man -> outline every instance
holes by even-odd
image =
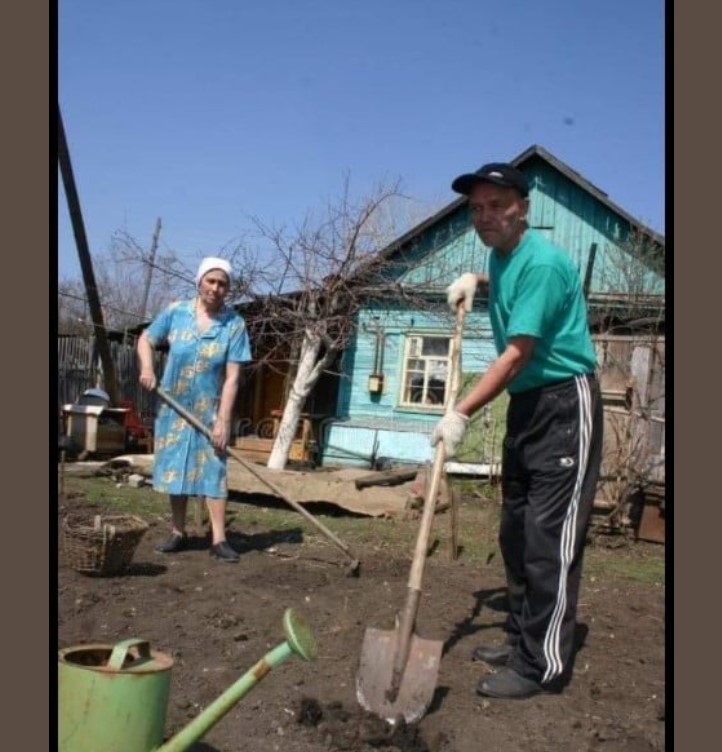
[[[499,540],[506,571],[509,606],[505,643],[477,647],[472,657],[503,668],[479,681],[477,693],[491,697],[524,698],[550,688],[566,675],[572,657],[583,549],[601,461],[603,412],[599,388],[595,374],[596,363],[579,276],[567,255],[527,225],[529,186],[524,174],[507,163],[490,163],[475,173],[461,175],[452,182],[452,190],[468,197],[471,221],[482,242],[491,248],[488,277],[466,272],[448,288],[448,301],[453,311],[461,302],[469,312],[478,284],[489,285],[489,311],[498,357],[469,392],[435,427],[431,444],[443,441],[447,457],[453,456],[466,431],[469,417],[506,389],[510,395],[502,464],[503,501]]]

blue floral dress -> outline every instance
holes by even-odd
[[[226,363],[251,361],[250,343],[243,318],[232,309],[224,306],[207,329],[200,333],[196,321],[196,299],[173,303],[159,314],[146,330],[146,335],[153,346],[169,343],[169,352],[160,385],[169,395],[199,418],[210,430],[215,420],[225,377]],[[154,490],[172,495],[195,495],[213,498],[227,498],[226,457],[217,454],[209,439],[164,403],[160,403],[155,423],[153,484]]]

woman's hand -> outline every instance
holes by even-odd
[[[140,372],[139,381],[142,387],[149,391],[153,391],[157,385],[157,380],[155,374],[153,360],[153,348],[149,340],[145,331],[138,337],[137,350]]]
[[[157,384],[157,380],[155,375],[153,371],[141,371],[139,381],[142,387],[148,391],[152,391],[156,388]]]
[[[211,434],[211,440],[215,449],[220,453],[224,452],[228,444],[230,437],[230,422],[218,417],[214,422],[213,428]]]

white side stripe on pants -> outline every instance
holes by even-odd
[[[548,682],[563,672],[563,666],[560,654],[560,632],[563,615],[566,609],[567,597],[567,583],[568,571],[575,551],[576,526],[580,497],[588,461],[592,424],[591,394],[586,376],[576,376],[575,380],[578,394],[579,406],[579,439],[578,470],[574,488],[562,529],[560,544],[560,570],[556,604],[550,620],[544,640],[543,651],[547,666],[542,682]]]

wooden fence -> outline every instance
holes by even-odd
[[[665,336],[619,336],[599,335],[594,338],[597,351],[604,410],[604,441],[602,465],[595,508],[606,511],[610,527],[623,528],[633,523],[631,518],[638,512],[631,507],[636,503],[645,505],[654,499],[663,509],[665,489]]]
[[[610,464],[617,455],[634,453],[628,460],[638,464],[637,470],[647,467],[652,481],[664,483],[665,423],[665,340],[663,336],[652,337],[618,336],[596,336],[595,341],[598,358],[601,387],[605,410],[605,460]]]
[[[103,382],[95,337],[61,336],[58,340],[58,394],[59,406],[75,402],[86,389],[101,386]],[[152,414],[152,396],[140,387],[135,341],[124,343],[111,341],[109,345],[114,366],[119,399],[132,401],[138,414],[142,416]],[[164,357],[163,353],[154,353],[157,374],[161,373]]]

